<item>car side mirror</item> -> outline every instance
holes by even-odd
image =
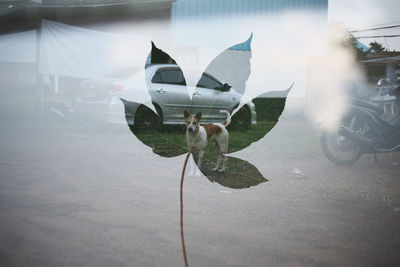
[[[226,92],[230,90],[231,86],[229,84],[225,83],[224,83],[221,88],[222,93],[223,92]]]

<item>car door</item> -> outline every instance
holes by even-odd
[[[183,114],[184,110],[190,110],[191,106],[191,101],[188,94],[184,77],[180,67],[168,67],[166,68],[161,68],[156,71],[151,79],[151,88],[150,93],[154,103],[159,105],[163,112],[163,117],[164,123],[181,123],[183,119]]]
[[[220,122],[224,120],[226,116],[219,111],[222,109],[230,111],[229,109],[232,105],[233,100],[228,90],[225,92],[221,91],[222,83],[217,80],[211,76],[205,73],[204,72],[196,87],[192,100],[193,113],[201,111],[202,113],[203,122]]]

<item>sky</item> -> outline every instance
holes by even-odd
[[[400,1],[398,0],[349,0],[329,0],[328,19],[329,23],[342,22],[343,26],[351,30],[366,29],[394,25],[400,25]],[[394,37],[396,38],[360,39],[358,40],[366,45],[375,40],[381,43],[390,50],[395,50],[400,51],[400,37]],[[400,34],[400,27],[396,28],[362,32],[353,34],[356,36],[387,35]]]

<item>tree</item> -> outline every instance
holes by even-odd
[[[384,46],[380,43],[375,41],[370,43],[369,42],[370,50],[368,51],[375,51],[375,53],[378,53],[386,50]]]

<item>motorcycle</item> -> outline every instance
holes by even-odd
[[[400,105],[399,84],[392,84],[388,79],[382,79],[377,83],[378,94],[368,101],[354,98],[349,100],[347,104],[348,112],[340,118],[339,126],[335,131],[322,130],[320,138],[320,143],[323,153],[329,160],[338,165],[351,165],[359,160],[363,154],[369,153],[374,155],[377,163],[377,153],[386,153],[400,150]]]

